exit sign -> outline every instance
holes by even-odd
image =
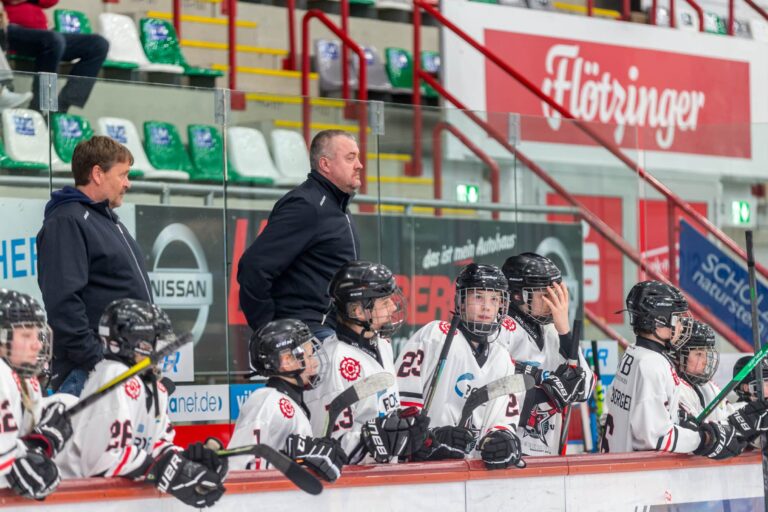
[[[456,197],[458,202],[467,203],[477,203],[479,200],[479,186],[470,184],[458,184],[456,188]]]
[[[734,225],[747,225],[751,223],[751,207],[749,201],[739,200],[731,202],[731,220]]]

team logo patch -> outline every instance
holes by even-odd
[[[517,327],[516,323],[515,322],[512,318],[507,316],[503,319],[502,323],[502,327],[511,332],[515,331]]]
[[[40,392],[40,384],[37,378],[38,377],[33,377],[29,379],[29,381],[32,387],[35,392]]]
[[[127,395],[133,400],[137,400],[140,394],[141,390],[141,386],[137,379],[133,378],[125,382],[124,389]]]
[[[289,419],[293,417],[295,413],[295,409],[288,399],[282,397],[279,401],[279,407],[282,413],[285,417]]]
[[[361,370],[360,363],[356,360],[352,358],[348,357],[344,357],[341,362],[339,368],[342,377],[348,381],[352,381],[357,380],[360,375]]]
[[[442,333],[447,335],[450,327],[450,323],[449,322],[441,321],[439,325],[439,328]]]
[[[675,370],[671,365],[670,367],[671,375],[672,375],[674,382],[676,386],[680,385],[681,381]]]

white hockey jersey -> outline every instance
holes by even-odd
[[[710,403],[721,392],[720,388],[710,381],[702,385],[694,386],[684,379],[682,379],[679,406],[694,417],[699,415],[703,410],[706,405]],[[737,409],[727,400],[722,400],[705,421],[718,422],[727,422],[727,418]]]
[[[541,325],[543,343],[541,349],[521,319],[506,316],[502,322],[502,328],[497,342],[505,346],[513,360],[538,367],[544,372],[543,377],[568,361],[560,352],[560,338],[553,324]],[[521,406],[521,423],[518,428],[518,434],[521,440],[523,453],[531,456],[558,455],[559,441],[562,425],[562,415],[546,401],[539,400],[545,396],[535,389],[530,391],[526,401]],[[587,401],[594,389],[595,377],[579,348],[579,364],[586,374],[583,388],[578,397],[577,402]]]
[[[481,365],[475,356],[469,342],[461,331],[457,330],[449,351],[443,372],[436,388],[429,412],[430,428],[442,426],[455,426],[459,424],[463,407],[468,397],[476,390],[493,381],[515,373],[514,365],[502,345],[494,342],[488,344],[488,352]],[[403,405],[422,407],[424,398],[436,367],[450,324],[443,321],[433,321],[423,327],[413,335],[403,347],[395,365]],[[496,398],[474,410],[470,427],[480,440],[488,431],[503,429],[515,433],[523,393]],[[469,458],[480,458],[479,452],[474,449]]]
[[[25,384],[33,411],[26,410],[22,401],[22,380],[18,375],[4,360],[0,359],[0,488],[8,488],[9,485],[5,477],[10,471],[15,459],[22,457],[27,453],[26,445],[20,438],[30,432],[43,407],[39,381],[34,377],[25,379]]]
[[[265,444],[279,451],[284,450],[288,436],[292,434],[307,436],[312,436],[312,428],[308,417],[296,399],[283,390],[288,384],[273,386],[271,380],[269,385],[254,391],[243,405],[240,410],[228,449],[255,444]],[[252,469],[257,470],[268,469],[268,464],[266,460],[249,455],[230,457],[228,466],[232,470]]]
[[[173,444],[175,432],[167,413],[168,393],[160,382],[158,387],[159,418],[155,417],[154,402],[148,388],[140,377],[132,377],[112,391],[110,395],[98,401],[72,419],[73,436],[55,460],[59,467],[62,478],[76,478],[98,476],[110,477],[123,476],[133,479],[142,476],[153,459],[168,449],[181,450]],[[85,383],[82,396],[87,396],[128,369],[124,363],[112,360],[103,360],[97,364]]]
[[[659,451],[683,453],[692,453],[700,443],[700,434],[696,431],[679,426],[678,410],[684,385],[682,379],[678,376],[672,363],[664,353],[663,347],[655,342],[639,338],[637,343],[628,347],[620,362],[614,379],[606,394],[607,416],[602,450],[613,453],[637,451]]]
[[[329,370],[318,387],[305,393],[305,402],[310,411],[310,420],[315,437],[320,437],[324,435],[323,431],[330,402],[351,385],[371,375],[382,372],[388,372],[394,376],[392,344],[386,339],[378,338],[375,343],[381,362],[365,351],[338,339],[337,335],[333,335],[323,340],[323,349],[326,353],[330,364]],[[333,438],[339,439],[342,447],[350,460],[350,464],[372,463],[373,459],[365,451],[360,438],[362,425],[368,421],[399,407],[401,402],[396,381],[392,386],[374,396],[363,399],[342,412],[333,428]]]

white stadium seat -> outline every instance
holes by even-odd
[[[254,128],[244,127],[228,127],[228,156],[231,164],[239,175],[244,178],[268,178],[276,182],[280,182],[280,176],[271,158],[265,138],[261,131]]]
[[[69,167],[60,160],[56,152],[52,150],[49,133],[46,122],[40,113],[34,110],[26,109],[7,109],[2,112],[3,135],[6,152],[10,158],[17,161],[32,162],[49,165],[49,149],[51,153],[51,166],[56,172],[68,171]]]
[[[297,131],[277,129],[271,132],[271,145],[275,163],[280,176],[277,181],[277,185],[297,185],[305,180],[310,169],[310,162],[308,150],[306,144],[302,135]]]
[[[155,64],[150,62],[144,52],[136,25],[133,19],[124,15],[109,13],[101,13],[98,18],[99,28],[99,33],[109,41],[109,52],[106,58],[113,61],[135,63],[139,65],[139,70],[151,72],[161,72],[181,74],[185,71],[182,66],[167,64]]]

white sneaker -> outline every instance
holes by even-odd
[[[18,93],[11,91],[7,88],[3,87],[2,92],[0,92],[0,111],[5,109],[18,107],[28,101],[32,98],[32,92]]]

